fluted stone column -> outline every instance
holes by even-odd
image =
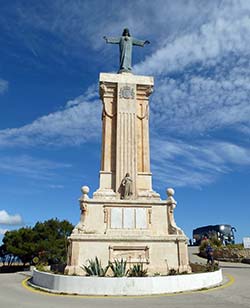
[[[117,101],[117,116],[116,139],[116,178],[116,191],[118,191],[122,180],[126,173],[129,173],[131,178],[133,179],[133,196],[136,196],[137,162],[137,132],[136,121],[137,105],[135,93],[136,93],[136,84],[132,84],[119,82],[117,85],[118,90]]]
[[[119,189],[122,180],[126,173],[129,173],[133,181],[132,189],[133,193],[131,199],[154,197],[159,199],[159,195],[152,190],[152,176],[150,170],[149,139],[149,97],[152,92],[154,83],[153,77],[143,76],[138,76],[128,73],[116,74],[100,73],[100,96],[102,101],[103,107],[102,119],[103,123],[102,142],[102,159],[100,175],[100,186],[93,198],[120,198]]]

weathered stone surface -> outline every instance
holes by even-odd
[[[152,175],[150,169],[149,136],[149,97],[152,92],[154,82],[153,77],[143,76],[138,76],[126,73],[116,74],[100,73],[100,94],[103,105],[103,114],[102,119],[103,123],[102,154],[99,189],[94,194],[94,199],[105,198],[121,198],[120,186],[125,174],[129,173],[133,183],[131,199],[140,199],[155,198],[160,199],[160,195],[152,190]]]

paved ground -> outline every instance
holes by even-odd
[[[0,307],[3,308],[54,308],[58,307],[62,308],[67,307],[72,308],[76,307],[87,308],[111,308],[116,307],[120,308],[127,307],[136,307],[140,308],[144,307],[155,307],[159,308],[164,307],[179,308],[183,307],[187,308],[191,307],[208,308],[212,307],[223,308],[250,307],[250,265],[227,263],[220,263],[223,269],[223,273],[232,275],[236,279],[234,283],[227,287],[214,290],[185,294],[166,296],[143,297],[137,298],[129,298],[125,297],[119,298],[95,298],[73,297],[56,296],[32,292],[22,286],[21,282],[25,277],[21,274],[0,274]],[[196,249],[190,248],[190,256],[193,261],[202,261],[194,255]]]

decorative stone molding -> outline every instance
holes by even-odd
[[[148,86],[146,92],[146,96],[148,96],[148,97],[152,94],[154,90],[153,86]]]
[[[115,115],[116,116],[117,113],[112,114],[107,112],[107,107],[106,109],[105,101],[102,101],[103,108],[102,113],[102,119],[106,116],[107,116],[112,119]]]
[[[103,97],[107,92],[107,87],[104,82],[102,82],[100,83],[99,92],[101,99],[103,99]]]
[[[149,112],[148,104],[147,104],[145,109],[146,109],[144,114],[141,116],[137,115],[137,118],[141,120],[145,119],[146,117],[148,120]]]
[[[87,186],[83,186],[81,189],[82,194],[83,194],[81,198],[82,201],[87,200],[89,199],[88,195],[89,191],[89,187]]]
[[[133,88],[128,86],[123,86],[125,87],[120,88],[119,96],[120,98],[129,99],[134,99],[135,97],[135,93]]]
[[[168,207],[168,214],[169,230],[169,234],[184,234],[184,233],[176,224],[174,217],[174,210],[176,207],[177,203],[173,197],[174,193],[175,193],[174,189],[170,188],[168,188],[167,191],[168,198],[166,202]]]

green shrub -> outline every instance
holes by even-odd
[[[218,238],[214,237],[210,239],[210,245],[214,247],[221,247],[222,245],[221,241],[218,239]]]
[[[198,273],[211,272],[215,271],[219,269],[219,263],[208,264],[194,263],[190,263],[190,268],[191,266],[192,273]]]
[[[118,260],[114,260],[114,263],[109,262],[109,267],[110,267],[113,273],[113,276],[116,277],[122,277],[127,275],[128,271],[128,269],[126,272],[126,266],[127,264],[126,260],[121,259],[120,261]]]
[[[239,249],[244,249],[244,247],[242,243],[240,244],[229,244],[225,246],[230,249],[236,249],[234,248]]]
[[[219,263],[215,263],[215,262],[212,264],[207,264],[206,267],[206,272],[213,272],[219,270]]]
[[[222,246],[221,242],[216,238],[214,238],[207,240],[203,240],[200,245],[199,247],[199,251],[200,253],[205,252],[208,245],[209,245],[215,250],[217,248]]]
[[[104,277],[106,274],[109,268],[109,265],[104,268],[102,267],[101,262],[96,256],[94,260],[88,260],[89,264],[87,265],[88,266],[84,265],[82,267],[85,271],[87,276],[95,276]]]
[[[128,274],[129,277],[144,277],[148,276],[147,273],[147,269],[143,269],[143,263],[137,263],[139,264],[134,264],[132,268],[129,269]]]
[[[36,269],[39,271],[46,272],[50,271],[48,269],[48,263],[38,263],[36,266]]]

